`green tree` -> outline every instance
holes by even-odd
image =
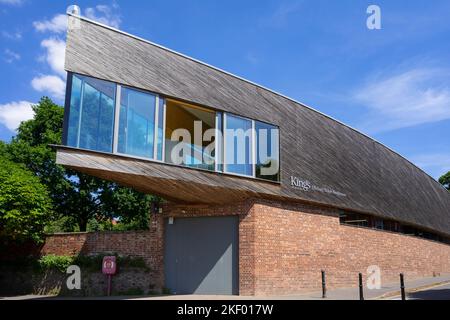
[[[152,201],[159,201],[159,199],[153,196],[137,192],[129,188],[122,187],[118,185],[111,185],[101,196],[101,200],[105,205],[104,210],[111,213],[115,217],[119,217],[122,229],[148,229],[150,216],[151,205]]]
[[[35,173],[48,188],[55,207],[55,211],[60,217],[65,219],[64,226],[69,229],[63,231],[71,231],[75,230],[86,231],[89,220],[94,219],[101,221],[117,217],[126,221],[147,218],[150,197],[128,188],[120,187],[113,183],[71,170],[65,168],[56,164],[56,151],[48,145],[61,145],[64,109],[55,104],[45,96],[37,105],[33,106],[34,118],[21,123],[16,136],[7,147],[8,157],[14,161],[25,164],[31,171]],[[140,207],[133,205],[140,202]],[[121,192],[128,195],[122,197]]]
[[[450,191],[450,171],[448,172],[444,175],[439,178],[439,182],[448,190]]]
[[[23,166],[12,162],[0,156],[0,235],[2,239],[23,240],[32,239],[40,242],[44,226],[52,217],[52,203],[47,189],[34,174]]]

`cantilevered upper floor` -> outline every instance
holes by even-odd
[[[404,158],[376,141],[349,127],[298,102],[248,81],[150,42],[80,17],[70,15],[65,64],[68,75],[63,146],[58,146],[57,157],[58,163],[95,176],[115,181],[142,191],[157,194],[169,200],[190,203],[228,203],[252,197],[304,202],[329,206],[418,226],[441,234],[450,235],[450,194],[432,178]]]

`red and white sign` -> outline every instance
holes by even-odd
[[[103,258],[102,269],[103,274],[112,275],[114,275],[116,272],[116,257],[114,256],[106,256]]]

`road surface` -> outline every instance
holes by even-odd
[[[426,289],[420,291],[407,293],[407,300],[450,300],[450,283],[445,284]],[[392,297],[391,300],[400,300],[400,296],[395,296],[397,297]]]

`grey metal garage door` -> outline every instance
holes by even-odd
[[[238,294],[238,217],[221,217],[183,218],[175,218],[172,225],[166,218],[165,239],[165,277],[166,287],[176,294]]]

